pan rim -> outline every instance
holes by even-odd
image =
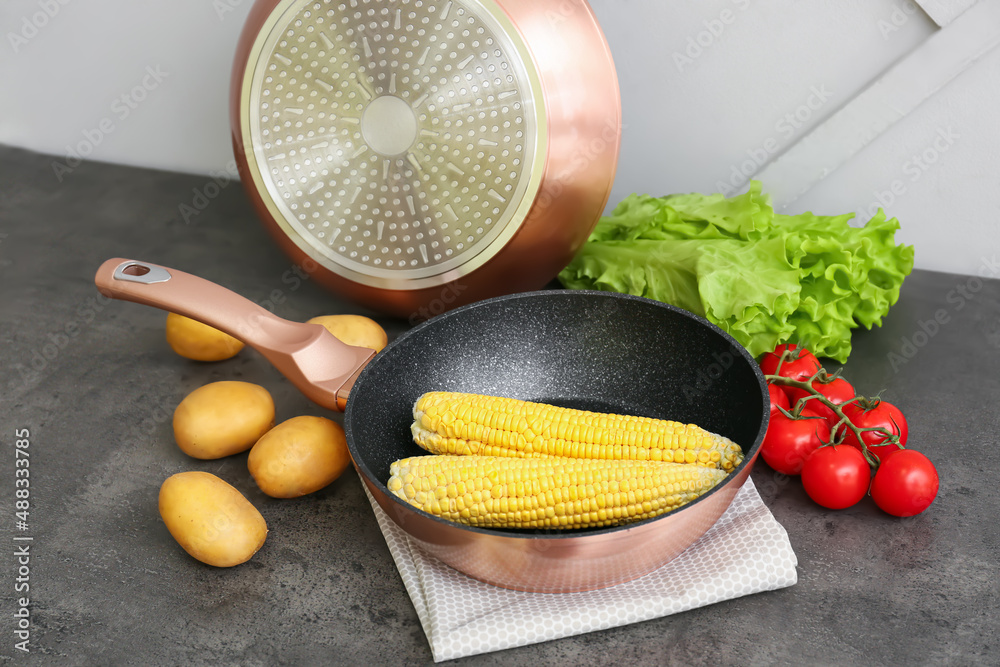
[[[640,296],[596,290],[546,289],[502,295],[458,307],[435,316],[402,333],[373,358],[358,377],[354,386],[363,385],[370,369],[380,362],[383,353],[389,351],[426,328],[451,317],[461,316],[465,312],[503,302],[524,299],[539,299],[569,296],[596,297],[638,302],[644,305],[668,310],[704,325],[731,345],[749,364],[761,388],[761,410],[763,418],[753,442],[745,452],[743,461],[728,474],[726,478],[706,493],[692,501],[670,511],[635,523],[584,530],[540,532],[536,534],[517,531],[469,526],[435,516],[403,501],[390,492],[386,483],[376,477],[362,459],[358,456],[353,425],[354,393],[349,397],[344,415],[344,428],[351,457],[366,483],[374,484],[394,504],[444,526],[503,539],[531,541],[554,539],[562,540],[589,539],[645,528],[698,504],[725,488],[745,470],[754,464],[769,422],[768,394],[764,377],[757,362],[744,347],[729,334],[705,318],[673,305]]]

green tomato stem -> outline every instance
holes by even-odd
[[[781,412],[790,418],[798,419],[806,403],[810,400],[817,400],[828,408],[838,417],[838,421],[831,431],[831,442],[825,444],[834,445],[843,443],[847,431],[839,438],[835,437],[843,425],[851,430],[860,444],[862,453],[871,467],[876,470],[880,463],[860,436],[864,432],[877,432],[883,435],[885,444],[893,444],[901,449],[905,448],[899,441],[899,436],[882,427],[856,427],[842,410],[842,406],[855,402],[866,406],[871,400],[859,395],[841,404],[835,404],[811,385],[817,379],[824,383],[838,377],[838,372],[831,376],[822,367],[806,380],[798,380],[779,375],[782,363],[797,358],[796,353],[786,348],[779,359],[774,375],[765,375],[765,379],[770,383],[781,386],[798,388],[810,394],[798,400],[790,413],[780,408]]]

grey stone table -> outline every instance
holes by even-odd
[[[0,146],[0,252],[2,383],[0,414],[0,650],[3,662],[71,665],[276,664],[430,664],[427,641],[353,470],[315,496],[280,502],[260,494],[245,470],[245,455],[209,462],[188,459],[173,443],[169,416],[184,394],[212,380],[241,378],[270,388],[280,417],[327,413],[311,404],[252,350],[219,364],[191,363],[174,355],[163,341],[163,312],[99,298],[91,279],[106,258],[128,256],[187,270],[229,287],[293,320],[360,309],[297,277],[258,223],[239,185],[210,178],[91,163],[54,171],[51,157]],[[1000,280],[916,271],[881,329],[857,332],[846,375],[865,394],[879,391],[910,417],[910,443],[934,459],[943,480],[937,502],[923,515],[903,520],[884,515],[868,501],[841,512],[826,511],[810,503],[797,480],[778,477],[761,461],[752,475],[765,501],[788,532],[799,561],[798,584],[661,619],[466,659],[469,664],[833,664],[837,665],[996,664],[1000,655],[1000,526],[1000,453]],[[266,515],[272,533],[252,561],[235,569],[214,569],[192,560],[172,540],[156,512],[158,487],[167,476],[183,470],[209,470],[236,485]],[[30,512],[23,530],[16,527],[16,433],[29,431]],[[17,649],[21,597],[28,597],[29,655]],[[982,275],[1000,276],[1000,247],[984,247]],[[403,321],[377,318],[393,337],[409,326]]]

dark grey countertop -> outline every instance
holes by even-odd
[[[185,456],[173,442],[169,417],[184,394],[212,380],[240,379],[265,385],[275,397],[279,420],[303,413],[325,416],[251,349],[217,365],[189,362],[174,355],[164,341],[162,311],[97,297],[92,275],[103,260],[120,255],[172,266],[220,283],[257,302],[272,301],[277,315],[294,320],[341,312],[367,313],[306,281],[289,279],[291,264],[268,239],[237,182],[213,189],[205,177],[85,162],[57,178],[51,157],[0,146],[0,269],[3,390],[0,396],[0,661],[72,665],[273,664],[428,664],[432,654],[354,471],[313,496],[291,501],[270,500],[255,487],[245,468],[246,455],[201,462]],[[881,329],[857,332],[845,375],[863,393],[881,392],[909,417],[910,445],[932,458],[942,476],[939,496],[927,513],[903,520],[880,513],[868,500],[846,511],[826,511],[810,502],[796,479],[781,478],[760,461],[752,474],[763,498],[789,535],[799,561],[797,584],[656,620],[466,659],[469,664],[830,664],[834,665],[995,664],[1000,653],[1000,545],[997,436],[1000,428],[1000,281],[915,270]],[[238,487],[266,515],[271,532],[263,549],[244,566],[214,570],[188,557],[171,538],[157,514],[157,490],[167,476],[185,470],[209,470]],[[15,528],[15,429],[30,430],[30,515],[26,531]],[[29,543],[30,655],[16,649],[18,549]],[[1000,277],[1000,246],[984,246],[983,275]],[[408,327],[405,322],[376,317],[393,337]]]

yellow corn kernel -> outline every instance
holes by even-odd
[[[665,420],[624,415],[589,412],[508,398],[453,392],[430,392],[421,396],[414,405],[411,432],[416,443],[429,452],[436,454],[528,457],[561,456],[577,458],[647,460],[693,464],[731,471],[743,461],[743,453],[739,445],[725,437],[708,432],[694,425]]]
[[[713,468],[661,462],[543,457],[509,457],[430,455],[398,460],[391,465],[388,487],[393,494],[417,508],[440,517],[467,525],[488,528],[577,528],[609,526],[635,522],[654,517],[677,508],[701,496],[726,477],[726,472]],[[488,494],[478,495],[472,492],[449,498],[453,489],[473,489],[475,479],[496,479]],[[412,484],[405,485],[398,482],[403,477],[412,477]]]

